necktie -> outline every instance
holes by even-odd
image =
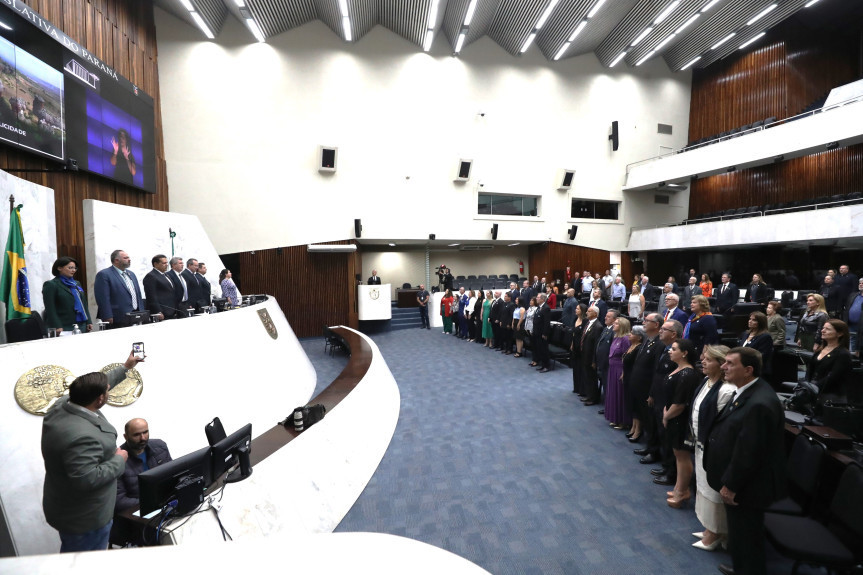
[[[722,293],[724,293],[727,284],[723,284],[723,286],[721,292]]]
[[[664,319],[664,321],[668,321],[668,319],[671,314],[671,310],[669,309],[667,309]]]
[[[183,288],[183,301],[187,301],[188,299],[188,294],[187,285],[184,278],[179,274],[177,274],[178,277]]]
[[[132,310],[138,310],[138,305],[136,293],[131,281],[131,279],[128,275],[126,271],[122,272],[123,279],[130,294],[132,302]]]
[[[173,288],[173,283],[170,278],[167,274],[166,272],[164,275],[163,273],[163,277],[168,281],[172,288]]]

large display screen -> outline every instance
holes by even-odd
[[[156,192],[154,108],[153,99],[25,5],[14,0],[0,0],[0,142],[13,145],[59,162],[74,161],[79,168],[152,193]]]

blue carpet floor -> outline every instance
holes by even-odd
[[[584,407],[572,392],[571,370],[563,366],[543,375],[527,366],[529,359],[507,356],[432,330],[414,329],[372,336],[398,383],[401,395],[401,411],[395,435],[375,475],[336,531],[371,531],[405,536],[449,550],[496,574],[670,574],[717,573],[718,563],[731,563],[727,553],[710,553],[693,548],[691,532],[702,530],[691,505],[682,511],[669,508],[665,501],[667,487],[652,484],[648,466],[640,464],[623,432],[611,429],[596,407]],[[318,373],[318,393],[338,375],[348,359],[326,355],[322,338],[301,342]],[[789,564],[771,555],[771,572],[790,572]]]

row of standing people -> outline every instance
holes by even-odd
[[[127,314],[145,310],[158,319],[185,317],[187,308],[199,310],[210,307],[213,295],[226,297],[233,307],[239,305],[239,294],[228,269],[222,270],[217,290],[206,278],[206,264],[193,258],[186,259],[185,266],[182,258],[174,257],[169,260],[164,254],[158,254],[151,259],[153,269],[143,278],[144,298],[137,277],[129,268],[132,260],[124,250],[115,250],[110,256],[112,265],[98,272],[94,282],[94,293],[97,306],[97,318],[115,328],[128,326],[130,322]],[[85,331],[92,331],[93,320],[83,288],[74,278],[79,264],[75,258],[64,256],[57,259],[52,266],[53,279],[43,284],[44,316],[46,327],[56,329],[58,333],[71,333],[75,324]]]

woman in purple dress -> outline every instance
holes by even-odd
[[[623,368],[622,357],[630,346],[629,337],[631,332],[630,323],[626,318],[618,317],[612,325],[614,334],[614,338],[610,347],[605,409],[605,417],[615,429],[630,428],[632,421],[632,415],[630,406],[626,396],[623,379]]]

